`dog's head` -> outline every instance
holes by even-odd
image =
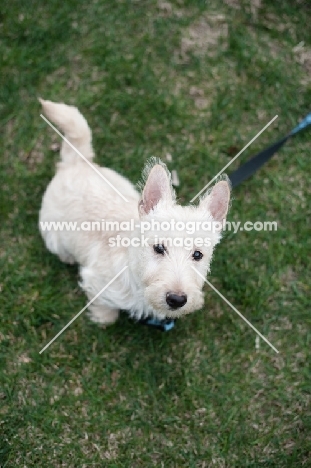
[[[169,172],[164,164],[157,163],[145,175],[146,180],[142,193],[139,209],[142,230],[148,241],[139,251],[138,256],[139,274],[145,289],[145,301],[158,317],[171,317],[175,318],[192,312],[201,308],[203,304],[203,295],[202,291],[205,276],[209,272],[214,248],[221,238],[221,228],[227,215],[230,197],[230,185],[228,180],[222,180],[214,185],[211,191],[200,200],[198,206],[189,206],[183,207],[176,202]]]

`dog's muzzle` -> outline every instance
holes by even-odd
[[[181,294],[177,294],[170,292],[169,291],[166,295],[166,301],[170,308],[173,309],[177,309],[182,307],[186,304],[187,300],[187,295],[182,293]]]

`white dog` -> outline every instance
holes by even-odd
[[[41,100],[45,115],[60,127],[66,138],[90,164],[85,161],[67,142],[63,141],[61,151],[61,161],[57,166],[56,174],[45,192],[40,213],[40,229],[48,249],[63,261],[80,264],[81,286],[90,300],[99,295],[89,307],[90,316],[93,321],[104,324],[114,323],[121,309],[128,311],[131,316],[138,319],[149,316],[162,320],[169,317],[175,318],[202,308],[204,278],[209,271],[214,247],[221,239],[221,229],[201,228],[205,221],[217,221],[218,225],[224,221],[228,210],[230,195],[230,187],[227,179],[218,182],[208,194],[200,200],[199,205],[182,207],[176,203],[169,172],[161,161],[153,161],[144,171],[144,184],[141,196],[128,180],[110,169],[100,167],[92,162],[94,155],[91,142],[91,132],[85,119],[75,107]],[[93,223],[102,220],[116,221],[115,226],[122,222],[133,223],[134,229],[126,232],[117,226],[114,231],[100,230],[84,230],[80,227],[86,222]],[[76,222],[77,230],[42,229],[45,222]],[[190,220],[197,228],[191,233],[171,228],[173,224],[188,225]],[[141,226],[146,225],[154,223],[143,242],[137,242],[142,236]],[[103,292],[99,294],[108,282],[112,282]],[[165,229],[154,227],[165,223]]]

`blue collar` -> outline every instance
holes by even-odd
[[[165,332],[170,330],[174,327],[175,323],[174,319],[163,319],[161,320],[156,318],[148,317],[140,320],[139,323],[160,329],[161,331],[165,331]]]

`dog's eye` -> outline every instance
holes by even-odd
[[[203,254],[199,251],[195,251],[192,256],[195,261],[198,261],[202,259],[203,258]]]
[[[165,248],[163,245],[164,244],[157,244],[153,246],[154,251],[159,254],[164,255],[166,249]]]

